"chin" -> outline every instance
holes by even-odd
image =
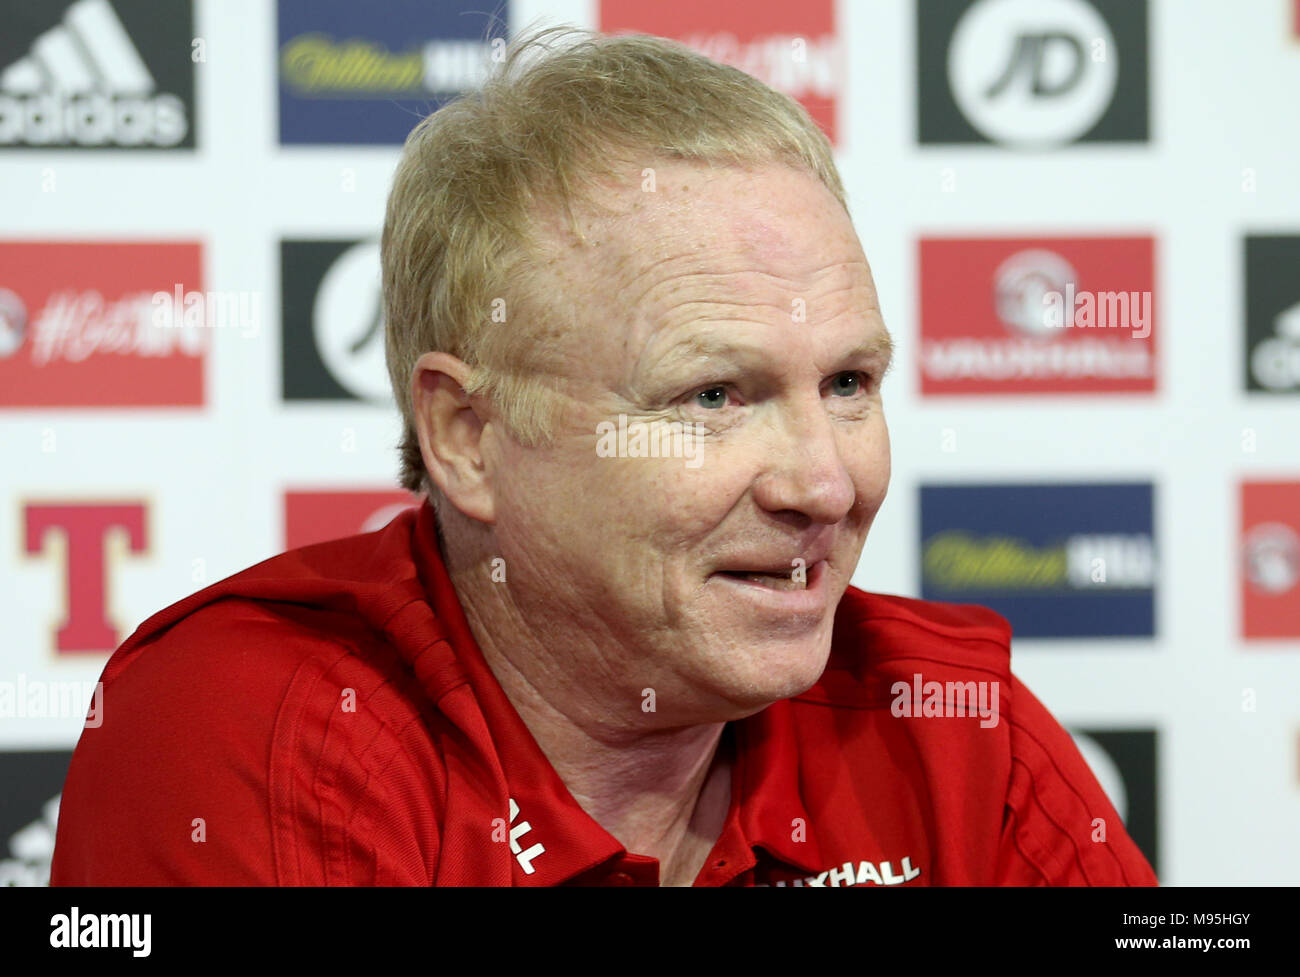
[[[801,647],[792,647],[789,643],[765,657],[766,667],[751,658],[732,672],[726,690],[721,690],[728,700],[752,713],[774,702],[801,694],[815,684],[824,672],[829,655],[830,641],[819,638],[798,643]]]

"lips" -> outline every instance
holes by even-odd
[[[741,570],[719,571],[720,574],[778,590],[804,590],[807,586],[807,572],[800,574],[799,579],[795,578],[794,569],[787,572],[763,571],[745,571]]]
[[[823,625],[830,601],[827,560],[821,559],[810,564],[795,578],[796,568],[776,570],[764,562],[755,561],[747,566],[737,565],[711,573],[707,581],[712,592],[722,603],[718,606],[721,613],[735,616],[747,626],[775,627],[790,634]]]
[[[809,578],[815,566],[826,560],[832,549],[831,538],[822,537],[802,547],[789,556],[775,555],[774,548],[765,552],[738,553],[725,559],[723,565],[716,567],[714,573],[765,584],[778,580],[792,581],[797,571],[800,577]]]

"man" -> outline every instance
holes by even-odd
[[[485,90],[438,111],[409,138],[390,199],[382,246],[389,369],[405,424],[402,484],[429,497],[379,532],[289,551],[198,593],[149,619],[106,666],[102,727],[83,733],[62,799],[53,882],[715,885],[1150,884],[1156,880],[1064,730],[1009,672],[1009,625],[990,610],[862,593],[848,585],[889,482],[890,454],[880,392],[892,345],[826,140],[797,105],[750,78],[656,39],[542,35],[520,44]]]

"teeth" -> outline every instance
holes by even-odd
[[[743,579],[774,589],[786,591],[806,589],[806,582],[794,580],[792,575],[788,576],[769,573],[743,573]]]

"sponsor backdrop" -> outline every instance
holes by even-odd
[[[46,882],[61,782],[82,724],[99,716],[94,684],[111,650],[162,606],[291,546],[377,528],[414,500],[395,486],[397,421],[384,368],[377,236],[399,144],[421,115],[477,83],[506,38],[534,21],[662,33],[754,74],[796,97],[833,139],[900,359],[884,390],[894,449],[893,483],[853,581],[864,589],[990,605],[1015,625],[1013,668],[1068,728],[1165,883],[1300,882],[1300,253],[1300,129],[1290,122],[1300,81],[1300,4],[1294,0],[838,0],[689,0],[512,0],[494,6],[453,0],[172,0],[0,0],[0,604],[0,882]]]

